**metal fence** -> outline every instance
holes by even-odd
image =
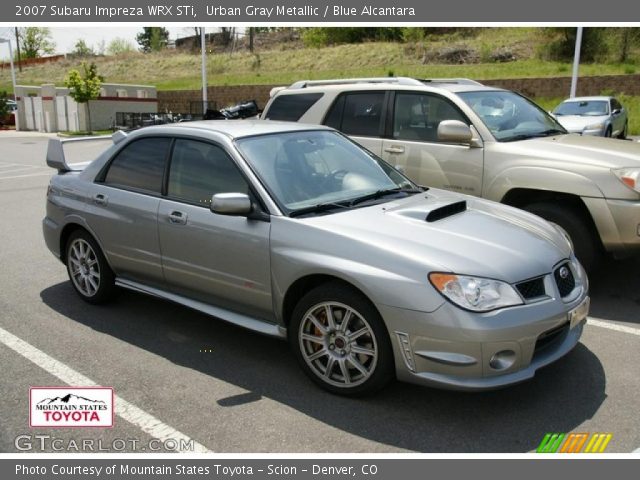
[[[126,112],[117,112],[114,129],[134,129],[148,126],[182,122],[197,119],[192,114],[168,113],[148,113]]]

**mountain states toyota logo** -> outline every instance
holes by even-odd
[[[112,387],[31,387],[29,392],[30,400],[30,410],[29,423],[30,427],[113,427],[114,419],[114,393]]]

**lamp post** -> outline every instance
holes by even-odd
[[[574,98],[576,95],[577,83],[581,49],[583,31],[583,27],[578,27],[577,30],[575,46],[574,55],[573,68],[571,81],[570,94],[570,98]]]
[[[208,108],[207,87],[206,57],[206,44],[205,27],[201,27],[201,65],[202,89],[203,117],[206,113]]]
[[[16,81],[14,65],[13,58],[13,52],[10,40],[2,38],[0,38],[0,43],[7,43],[9,47],[10,62],[12,79],[13,90],[14,96],[14,101],[16,98]]]

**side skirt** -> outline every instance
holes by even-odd
[[[130,290],[150,295],[171,301],[223,320],[235,325],[266,335],[286,339],[286,329],[278,325],[268,323],[218,307],[172,293],[136,282],[120,278],[116,278],[116,285]]]

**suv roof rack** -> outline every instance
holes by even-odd
[[[405,77],[369,77],[367,78],[329,79],[325,80],[304,80],[293,83],[288,89],[301,89],[316,86],[339,85],[365,83],[391,83],[399,85],[414,86],[423,86],[426,84],[451,84],[474,85],[483,85],[480,83],[471,79],[461,78],[420,79]]]
[[[469,85],[473,85],[482,86],[483,84],[477,81],[471,79],[465,78],[435,78],[433,79],[420,79],[418,80],[424,84],[452,84]]]
[[[313,86],[334,85],[361,83],[393,83],[401,85],[408,85],[419,86],[424,84],[420,80],[407,77],[372,77],[368,78],[333,79],[325,80],[305,80],[296,82],[289,87],[291,89],[300,89]]]

